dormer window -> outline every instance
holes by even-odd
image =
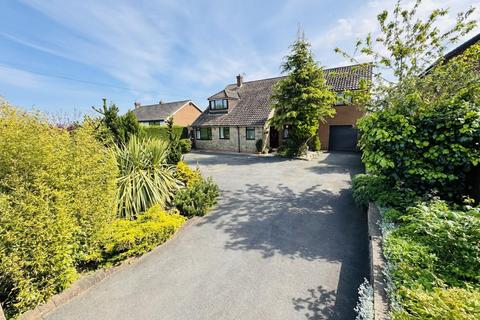
[[[228,100],[226,99],[217,99],[215,100],[211,100],[210,103],[210,109],[213,110],[224,110],[228,109]]]

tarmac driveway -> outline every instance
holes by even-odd
[[[368,273],[367,231],[365,214],[354,206],[350,189],[352,175],[362,170],[358,154],[346,153],[325,153],[316,161],[289,160],[240,155],[210,154],[189,154],[186,160],[192,164],[198,163],[203,173],[213,177],[221,189],[220,204],[207,217],[201,218],[188,225],[173,239],[136,263],[110,277],[49,315],[46,319],[99,319],[103,320],[144,319],[260,319],[355,319],[354,309],[357,299],[357,288]]]

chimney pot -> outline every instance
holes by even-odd
[[[159,104],[164,104],[165,102],[165,101],[161,99],[159,102]]]
[[[241,87],[243,84],[243,77],[240,73],[239,76],[238,74],[236,78],[237,80],[237,87]]]
[[[141,103],[137,101],[135,101],[134,104],[135,109],[139,108],[141,105]]]

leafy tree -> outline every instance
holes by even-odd
[[[322,68],[317,65],[309,48],[310,44],[306,41],[303,36],[298,37],[291,47],[291,53],[287,56],[282,68],[283,72],[288,72],[288,76],[276,85],[272,97],[272,107],[274,114],[270,121],[272,125],[281,130],[286,125],[290,126],[289,136],[287,150],[287,155],[297,155],[305,153],[308,149],[307,145],[317,134],[318,127],[320,122],[325,122],[325,117],[332,117],[335,113],[333,106],[335,99],[335,95],[328,86],[325,79]]]
[[[392,12],[382,11],[377,17],[381,33],[375,36],[370,33],[363,39],[356,41],[354,55],[336,47],[335,51],[355,63],[359,63],[358,55],[372,62],[374,68],[373,81],[370,92],[360,91],[354,92],[354,98],[371,110],[376,110],[391,107],[393,98],[405,96],[417,87],[417,81],[429,66],[436,62],[441,63],[445,52],[445,48],[455,43],[474,28],[477,23],[469,18],[474,11],[473,7],[466,11],[458,13],[455,25],[445,31],[441,31],[439,25],[439,19],[448,14],[448,9],[435,9],[424,19],[419,13],[423,0],[416,0],[410,9],[402,7],[402,0],[397,0]]]
[[[103,126],[107,128],[110,133],[114,143],[118,145],[127,143],[131,135],[138,135],[140,131],[140,127],[136,118],[132,111],[129,110],[125,115],[119,117],[119,111],[118,107],[114,104],[110,104],[110,106],[107,106],[107,102],[104,97],[102,109],[97,108],[93,107],[92,108],[103,116],[101,121]],[[101,137],[105,140],[108,140],[108,137]]]
[[[168,151],[167,155],[166,162],[170,164],[175,165],[180,161],[181,161],[182,155],[182,148],[179,137],[176,133],[174,129],[173,122],[174,121],[170,119],[168,120],[167,121],[167,125],[168,147]]]

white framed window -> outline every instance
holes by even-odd
[[[231,128],[227,127],[220,127],[219,130],[219,137],[220,139],[224,139],[226,140],[230,139],[229,130]]]
[[[210,109],[213,110],[224,110],[228,108],[228,100],[226,99],[216,99],[218,100],[214,100],[210,101]]]
[[[209,127],[205,127],[207,128],[197,128],[196,131],[196,139],[199,140],[211,140],[212,138],[212,129]]]
[[[289,125],[285,125],[283,131],[283,139],[288,139],[289,137],[289,132],[290,128]]]

